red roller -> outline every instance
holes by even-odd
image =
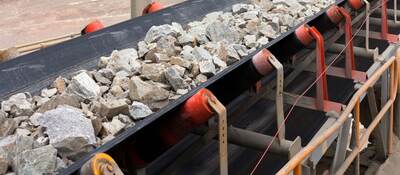
[[[201,89],[201,90],[185,102],[185,103],[181,110],[181,116],[184,120],[189,122],[195,125],[199,125],[203,124],[208,121],[213,114],[214,113],[208,104],[208,101],[209,97],[214,96],[209,90],[205,89]]]
[[[362,0],[348,0],[348,5],[349,3],[350,7],[356,10],[358,10],[362,8],[364,4]]]
[[[343,16],[340,12],[339,7],[335,5],[331,6],[327,11],[327,13],[326,11],[328,17],[332,23],[337,24],[341,21],[343,20]]]
[[[87,25],[84,29],[82,33],[83,34],[85,34],[97,31],[105,27],[104,26],[99,20],[98,20],[96,20],[92,22]]]
[[[314,39],[312,35],[311,35],[309,31],[309,27],[305,25],[301,25],[300,27],[295,30],[295,34],[298,40],[305,46],[307,46],[311,44],[311,43]]]
[[[164,7],[161,3],[157,2],[153,2],[151,3],[147,6],[144,9],[142,13],[144,15],[146,14],[155,12],[160,10],[164,8]]]

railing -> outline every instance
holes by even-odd
[[[358,161],[360,153],[367,142],[371,134],[385,116],[389,116],[389,125],[387,148],[389,155],[392,151],[393,118],[394,112],[394,104],[399,86],[399,81],[400,49],[398,49],[395,56],[393,56],[384,63],[358,90],[354,95],[335,123],[323,133],[314,139],[288,162],[277,174],[280,175],[286,175],[294,171],[294,175],[301,175],[302,171],[302,162],[314,151],[328,139],[339,130],[348,119],[349,116],[353,113],[355,124],[355,146],[345,160],[336,171],[331,174],[344,174],[346,170],[357,157]],[[390,78],[389,85],[390,89],[389,94],[389,98],[386,103],[381,106],[383,106],[374,119],[370,124],[363,135],[360,137],[360,104],[361,98],[369,93],[374,93],[373,91],[369,91],[387,70],[389,73]],[[385,115],[389,111],[389,115]],[[358,164],[355,166],[359,166],[359,160]]]

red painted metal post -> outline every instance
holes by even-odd
[[[387,0],[381,0],[381,37],[384,39],[388,39],[388,26],[387,9]]]
[[[355,70],[355,65],[354,54],[352,36],[352,21],[351,16],[347,10],[342,7],[339,7],[338,9],[341,14],[345,17],[345,30],[346,50],[345,69],[345,74],[347,78],[352,78],[352,71]]]
[[[310,29],[309,27],[309,31],[312,36],[316,41],[316,74],[317,78],[320,77],[320,78],[317,83],[316,92],[317,90],[316,96],[316,100],[317,104],[316,105],[318,109],[323,110],[324,108],[324,101],[329,99],[328,98],[327,83],[326,73],[325,68],[326,70],[325,59],[324,39],[322,35],[315,27],[311,27]]]

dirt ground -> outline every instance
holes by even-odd
[[[77,33],[88,23],[96,19],[100,20],[107,26],[115,24],[130,18],[130,0],[46,0],[0,0],[0,49],[47,39],[73,33]],[[159,2],[169,5],[183,1],[184,0],[159,0]]]

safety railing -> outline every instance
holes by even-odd
[[[276,174],[281,175],[286,175],[292,172],[296,175],[302,175],[302,164],[305,159],[310,156],[313,151],[314,151],[339,130],[348,119],[352,113],[355,121],[355,146],[351,152],[333,174],[344,174],[347,169],[356,158],[357,163],[356,166],[359,166],[359,155],[363,148],[363,145],[367,144],[369,138],[371,134],[385,116],[389,116],[389,132],[387,132],[388,136],[387,148],[389,155],[392,151],[393,122],[394,110],[394,104],[399,86],[399,81],[400,49],[398,49],[395,56],[393,56],[389,59],[359,88],[337,120],[333,125],[320,135],[314,139],[297,154],[289,160],[289,162]],[[374,119],[365,131],[361,137],[360,132],[360,104],[361,98],[369,93],[374,93],[373,91],[369,91],[382,76],[388,71],[390,79],[389,84],[390,91],[389,92],[389,97],[385,104],[383,104],[381,110],[376,115]],[[388,111],[390,115],[386,115]]]

